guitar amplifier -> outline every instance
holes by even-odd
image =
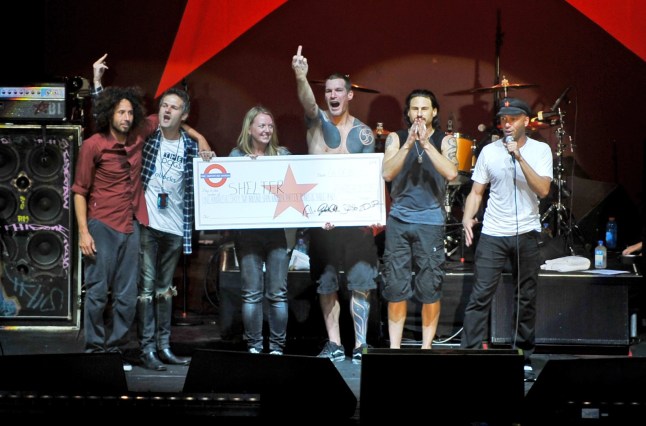
[[[40,83],[24,86],[0,87],[0,122],[9,123],[23,123],[27,122],[34,123],[38,123],[42,122],[49,123],[62,122],[66,121],[66,90],[65,83],[62,82],[58,83]]]

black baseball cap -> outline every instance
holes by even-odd
[[[531,109],[528,104],[524,101],[520,99],[514,98],[506,98],[501,101],[501,106],[497,116],[510,115],[517,115],[524,114],[528,116],[532,115]]]

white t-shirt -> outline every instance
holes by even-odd
[[[501,140],[497,140],[484,147],[478,157],[471,180],[483,184],[490,184],[489,197],[485,211],[483,223],[482,233],[491,236],[511,236],[525,233],[535,230],[540,232],[539,198],[530,188],[518,162],[514,161]],[[553,158],[551,149],[548,144],[527,137],[526,143],[520,148],[520,155],[531,167],[540,176],[553,178]]]
[[[156,161],[155,172],[148,183],[145,195],[148,208],[149,220],[149,226],[158,230],[181,236],[183,235],[183,223],[184,171],[185,163],[183,142],[181,138],[177,140],[169,140],[162,138]],[[160,193],[167,193],[167,208],[158,208],[158,198]]]

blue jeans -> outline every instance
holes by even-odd
[[[94,258],[84,256],[84,284],[86,291],[84,302],[84,317],[85,352],[121,352],[120,347],[127,343],[129,331],[134,321],[136,310],[140,236],[138,225],[135,220],[133,233],[125,234],[112,229],[96,219],[89,218],[88,229],[94,240],[97,252]],[[105,315],[110,294],[111,296],[111,318],[106,320]]]
[[[172,297],[177,294],[176,289],[172,287],[174,274],[182,251],[182,236],[167,233],[141,225],[141,262],[140,279],[138,285],[137,310],[138,328],[138,336],[141,352],[146,353],[170,348],[170,342],[172,311]]]
[[[288,319],[287,290],[288,262],[287,246],[284,229],[264,229],[262,230],[246,230],[238,231],[235,242],[236,250],[241,272],[242,318],[244,329],[244,336],[249,348],[263,349],[263,339],[262,332],[264,316],[263,311],[263,305],[266,298],[268,304],[269,350],[283,351],[286,343],[286,332]],[[263,272],[263,262],[265,267],[265,272]]]
[[[503,237],[495,237],[481,234],[475,253],[474,285],[465,312],[463,324],[463,336],[460,347],[481,349],[486,333],[492,301],[507,261],[511,259],[513,282],[518,285],[514,296],[512,325],[518,324],[517,330],[511,330],[515,347],[523,350],[526,361],[535,350],[535,330],[537,283],[541,260],[538,244],[539,232],[530,232],[517,236]]]

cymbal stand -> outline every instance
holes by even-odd
[[[571,234],[572,236],[571,217],[568,210],[563,203],[563,195],[565,191],[565,182],[563,178],[564,167],[563,164],[563,153],[565,146],[563,140],[566,133],[564,129],[564,113],[558,107],[559,121],[559,126],[556,131],[558,141],[556,155],[557,158],[556,173],[557,199],[543,214],[540,219],[541,224],[547,221],[555,223],[553,229],[554,231],[553,236],[558,236],[565,235],[567,248],[571,255],[575,255],[572,243]],[[554,218],[550,219],[553,214]]]
[[[447,219],[445,226],[445,254],[448,259],[456,252],[459,247],[456,243],[456,239],[455,233],[451,231],[447,228],[458,223],[461,225],[452,214],[452,209],[455,193],[458,189],[457,186],[452,186],[447,182],[445,186],[444,205]]]
[[[450,185],[446,183],[445,202],[446,217],[445,230],[445,254],[447,261],[459,251],[459,265],[451,265],[450,270],[460,270],[467,269],[465,254],[465,240],[461,214],[457,216],[453,214],[453,207],[459,205],[462,214],[464,207],[464,200],[462,196],[462,185]]]

